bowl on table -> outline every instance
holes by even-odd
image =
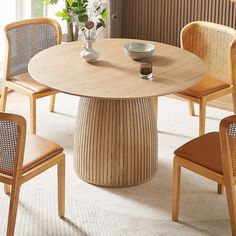
[[[150,43],[138,42],[131,42],[126,44],[125,43],[124,48],[125,52],[134,60],[141,60],[150,58],[153,54],[155,49],[155,46],[154,45]]]

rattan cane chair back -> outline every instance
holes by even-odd
[[[206,74],[198,83],[187,89],[176,94],[177,95],[189,101],[189,110],[191,115],[195,115],[194,104],[195,103],[199,104],[199,135],[205,134],[206,106],[208,102],[231,93],[233,102],[234,112],[236,115],[236,92],[235,83],[236,85],[235,60],[236,34],[235,29],[222,25],[204,21],[196,21],[188,24],[182,29],[180,39],[182,48],[196,55],[202,59],[206,67]]]
[[[51,19],[41,18],[36,19],[21,21],[21,23],[14,23],[7,25],[4,30],[7,39],[8,51],[8,63],[7,78],[21,74],[27,72],[27,67],[29,62],[31,58],[39,52],[52,46],[59,44],[61,39],[60,38],[61,33],[59,24],[55,21]]]
[[[220,79],[228,83],[233,83],[232,79],[234,71],[233,70],[234,62],[235,60],[233,55],[235,46],[236,38],[235,30],[226,26],[221,25],[220,27],[216,24],[208,22],[201,21],[197,21],[189,24],[182,29],[181,36],[181,44],[182,48],[187,50],[193,53],[201,58],[204,62],[206,66],[207,70],[207,75],[213,77]]]
[[[50,168],[57,165],[58,173],[58,216],[63,218],[65,209],[65,156],[63,152],[63,148],[56,144],[50,141],[35,135],[26,135],[26,120],[21,116],[13,114],[9,114],[0,112],[0,183],[4,183],[4,188],[5,192],[10,194],[10,203],[6,236],[13,236],[15,227],[16,217],[20,192],[21,185]],[[27,138],[27,143],[25,142]]]
[[[57,91],[49,88],[35,81],[28,72],[28,64],[32,57],[41,51],[48,48],[61,43],[62,34],[60,24],[55,20],[47,18],[36,18],[32,19],[27,19],[11,23],[5,26],[4,31],[7,42],[7,60],[5,65],[4,76],[2,87],[2,94],[1,98],[0,111],[5,112],[6,108],[7,98],[9,89],[16,91],[29,97],[30,101],[30,122],[31,124],[30,128],[32,133],[36,134],[36,99],[38,99],[47,96],[51,96],[49,110],[53,113],[55,104],[55,98]]]
[[[25,125],[26,127],[25,120],[21,117],[16,115],[0,113],[0,174],[4,174],[6,175],[13,176],[18,164],[16,163],[22,163],[19,165],[22,165],[23,153],[19,151],[24,149],[25,131]],[[21,166],[18,167],[21,168]]]
[[[11,176],[15,168],[14,167],[15,160],[17,155],[18,133],[18,128],[16,124],[17,123],[6,121],[0,121],[0,171]]]

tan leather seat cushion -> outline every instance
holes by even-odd
[[[207,76],[205,76],[202,80],[192,87],[180,92],[182,94],[187,95],[193,97],[201,97],[228,87],[230,87],[230,84],[228,84],[221,80],[213,77]]]
[[[33,80],[29,73],[24,73],[19,75],[18,75],[11,78],[11,81],[29,90],[33,92],[41,92],[47,90],[52,90],[46,86],[43,85]]]
[[[209,169],[217,172],[221,174],[223,174],[223,168],[221,155],[220,146],[219,133],[217,132],[213,132],[199,137],[187,143],[180,147],[175,151],[175,155],[179,156]]]
[[[27,134],[26,139],[25,152],[23,164],[23,173],[33,168],[39,164],[47,160],[51,157],[55,155],[63,152],[63,148],[57,144],[40,137],[32,134]]]

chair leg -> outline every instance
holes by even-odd
[[[195,114],[194,103],[191,101],[188,102],[189,107],[189,111],[191,116],[195,116]]]
[[[30,98],[30,127],[31,133],[36,134],[36,100],[32,95]]]
[[[172,217],[173,221],[178,221],[179,215],[179,210],[180,192],[180,183],[181,171],[181,167],[174,158],[173,167],[173,178],[172,197]]]
[[[201,135],[205,134],[205,128],[206,112],[206,103],[202,98],[199,105],[199,135]]]
[[[7,184],[4,184],[4,191],[6,194],[10,194],[11,192],[11,186]]]
[[[234,110],[234,114],[236,114],[236,93],[233,92],[232,94],[233,106]]]
[[[50,112],[54,112],[55,104],[56,94],[54,94],[50,96],[50,103],[49,110]]]
[[[229,183],[229,185],[226,181],[225,186],[226,191],[228,206],[229,212],[231,225],[232,233],[233,236],[236,236],[236,207],[235,192],[233,183]]]
[[[20,191],[20,185],[13,185],[12,187],[10,203],[9,212],[8,221],[7,232],[7,236],[13,236],[14,234],[15,225],[16,219],[17,210],[19,197]]]
[[[0,111],[3,112],[5,112],[6,108],[7,97],[8,89],[7,87],[3,85],[1,99]]]
[[[217,186],[217,193],[219,194],[223,194],[224,190],[224,186],[223,185],[218,183]]]
[[[65,159],[63,156],[63,158],[57,166],[58,166],[58,215],[60,218],[64,217],[65,211]]]

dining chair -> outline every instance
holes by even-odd
[[[218,193],[222,193],[222,185],[225,186],[227,198],[229,212],[232,231],[232,235],[236,236],[236,202],[234,185],[236,184],[236,115],[233,115],[221,120],[219,132],[212,132],[201,136],[187,143],[180,147],[175,151],[175,155],[173,163],[173,195],[172,202],[172,218],[174,221],[178,221],[179,215],[180,187],[181,167],[185,168],[196,173],[212,180],[218,183]]]
[[[204,78],[198,83],[192,87],[178,93],[176,95],[188,100],[189,100],[189,109],[191,115],[195,115],[194,107],[194,103],[199,104],[199,135],[205,134],[206,104],[207,102],[228,94],[232,94],[234,113],[236,113],[236,89],[234,86],[235,82],[235,57],[234,55],[236,43],[236,30],[225,26],[213,23],[201,21],[197,21],[188,24],[181,30],[181,46],[182,48],[195,54],[202,59],[206,66],[207,72]]]
[[[27,67],[30,60],[34,55],[41,51],[50,47],[61,43],[61,28],[58,22],[52,19],[46,18],[34,18],[11,23],[5,26],[4,31],[7,43],[7,56],[3,83],[2,88],[2,96],[1,100],[0,111],[4,112],[6,108],[7,96],[8,89],[11,89],[29,97],[30,101],[30,127],[32,133],[36,134],[36,99],[51,95],[49,111],[53,112],[55,104],[55,95],[57,91],[49,88],[33,80],[33,78],[29,75]]]
[[[10,204],[8,217],[7,236],[13,236],[14,232],[18,202],[21,185],[36,176],[48,169],[56,165],[58,169],[58,213],[59,217],[64,217],[65,193],[65,157],[63,152],[63,148],[59,146],[59,145],[33,134],[26,134],[26,120],[21,116],[13,114],[1,113],[0,111],[0,182],[4,183],[6,190],[9,185],[11,186],[10,197]]]

